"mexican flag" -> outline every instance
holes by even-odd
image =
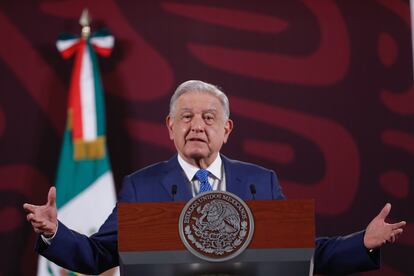
[[[108,32],[104,31],[89,36],[77,37],[65,35],[57,41],[57,47],[64,58],[75,57],[69,93],[68,114],[56,179],[58,219],[72,229],[88,236],[96,232],[111,212],[116,202],[116,195],[105,139],[105,116],[103,90],[98,66],[96,53],[105,56],[109,55],[114,43],[114,38]],[[39,255],[38,276],[46,276],[78,275],[77,273],[71,272],[57,266]]]

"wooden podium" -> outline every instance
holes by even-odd
[[[221,263],[204,261],[195,256],[186,249],[179,236],[178,223],[181,211],[185,204],[184,202],[140,203],[118,203],[118,247],[120,258],[121,275],[161,275],[165,276],[186,275],[207,275],[211,274],[228,275],[312,275],[313,271],[312,259],[315,243],[314,210],[314,200],[256,200],[246,202],[251,210],[254,217],[254,233],[251,243],[245,251],[233,259]]]

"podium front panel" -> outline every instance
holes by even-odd
[[[312,259],[315,243],[314,212],[314,200],[256,200],[246,202],[254,216],[255,229],[252,241],[246,250],[238,256],[225,262],[209,262],[196,257],[185,248],[179,236],[178,225],[180,213],[185,204],[184,202],[137,203],[118,203],[118,210],[118,240],[121,274],[126,275],[207,275],[211,274],[230,275],[312,275]]]
[[[313,248],[296,248],[292,249],[248,249],[239,256],[229,261],[221,263],[209,262],[200,259],[194,256],[188,251],[173,251],[135,252],[120,253],[121,271],[121,275],[140,275],[144,276],[157,275],[174,276],[189,275],[187,276],[216,274],[223,275],[247,275],[251,276],[255,275],[259,276],[278,275],[312,275],[312,268],[311,261],[313,254]]]

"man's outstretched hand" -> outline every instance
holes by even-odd
[[[399,235],[403,232],[403,228],[406,224],[406,222],[402,221],[392,224],[385,222],[385,218],[386,219],[391,209],[391,204],[387,203],[377,216],[370,222],[366,229],[364,237],[364,244],[367,249],[374,249],[379,247],[386,243],[394,243]]]
[[[46,205],[34,205],[26,203],[22,207],[28,212],[27,216],[27,220],[31,223],[35,232],[41,234],[46,237],[51,237],[55,234],[57,227],[57,218],[56,195],[56,187],[51,187],[48,193],[48,197]]]

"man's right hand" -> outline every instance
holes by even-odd
[[[31,223],[35,232],[41,234],[47,238],[51,237],[56,233],[57,225],[57,218],[56,195],[56,187],[51,187],[48,193],[48,199],[46,205],[34,205],[26,203],[22,207],[28,212],[27,216],[27,220]]]

